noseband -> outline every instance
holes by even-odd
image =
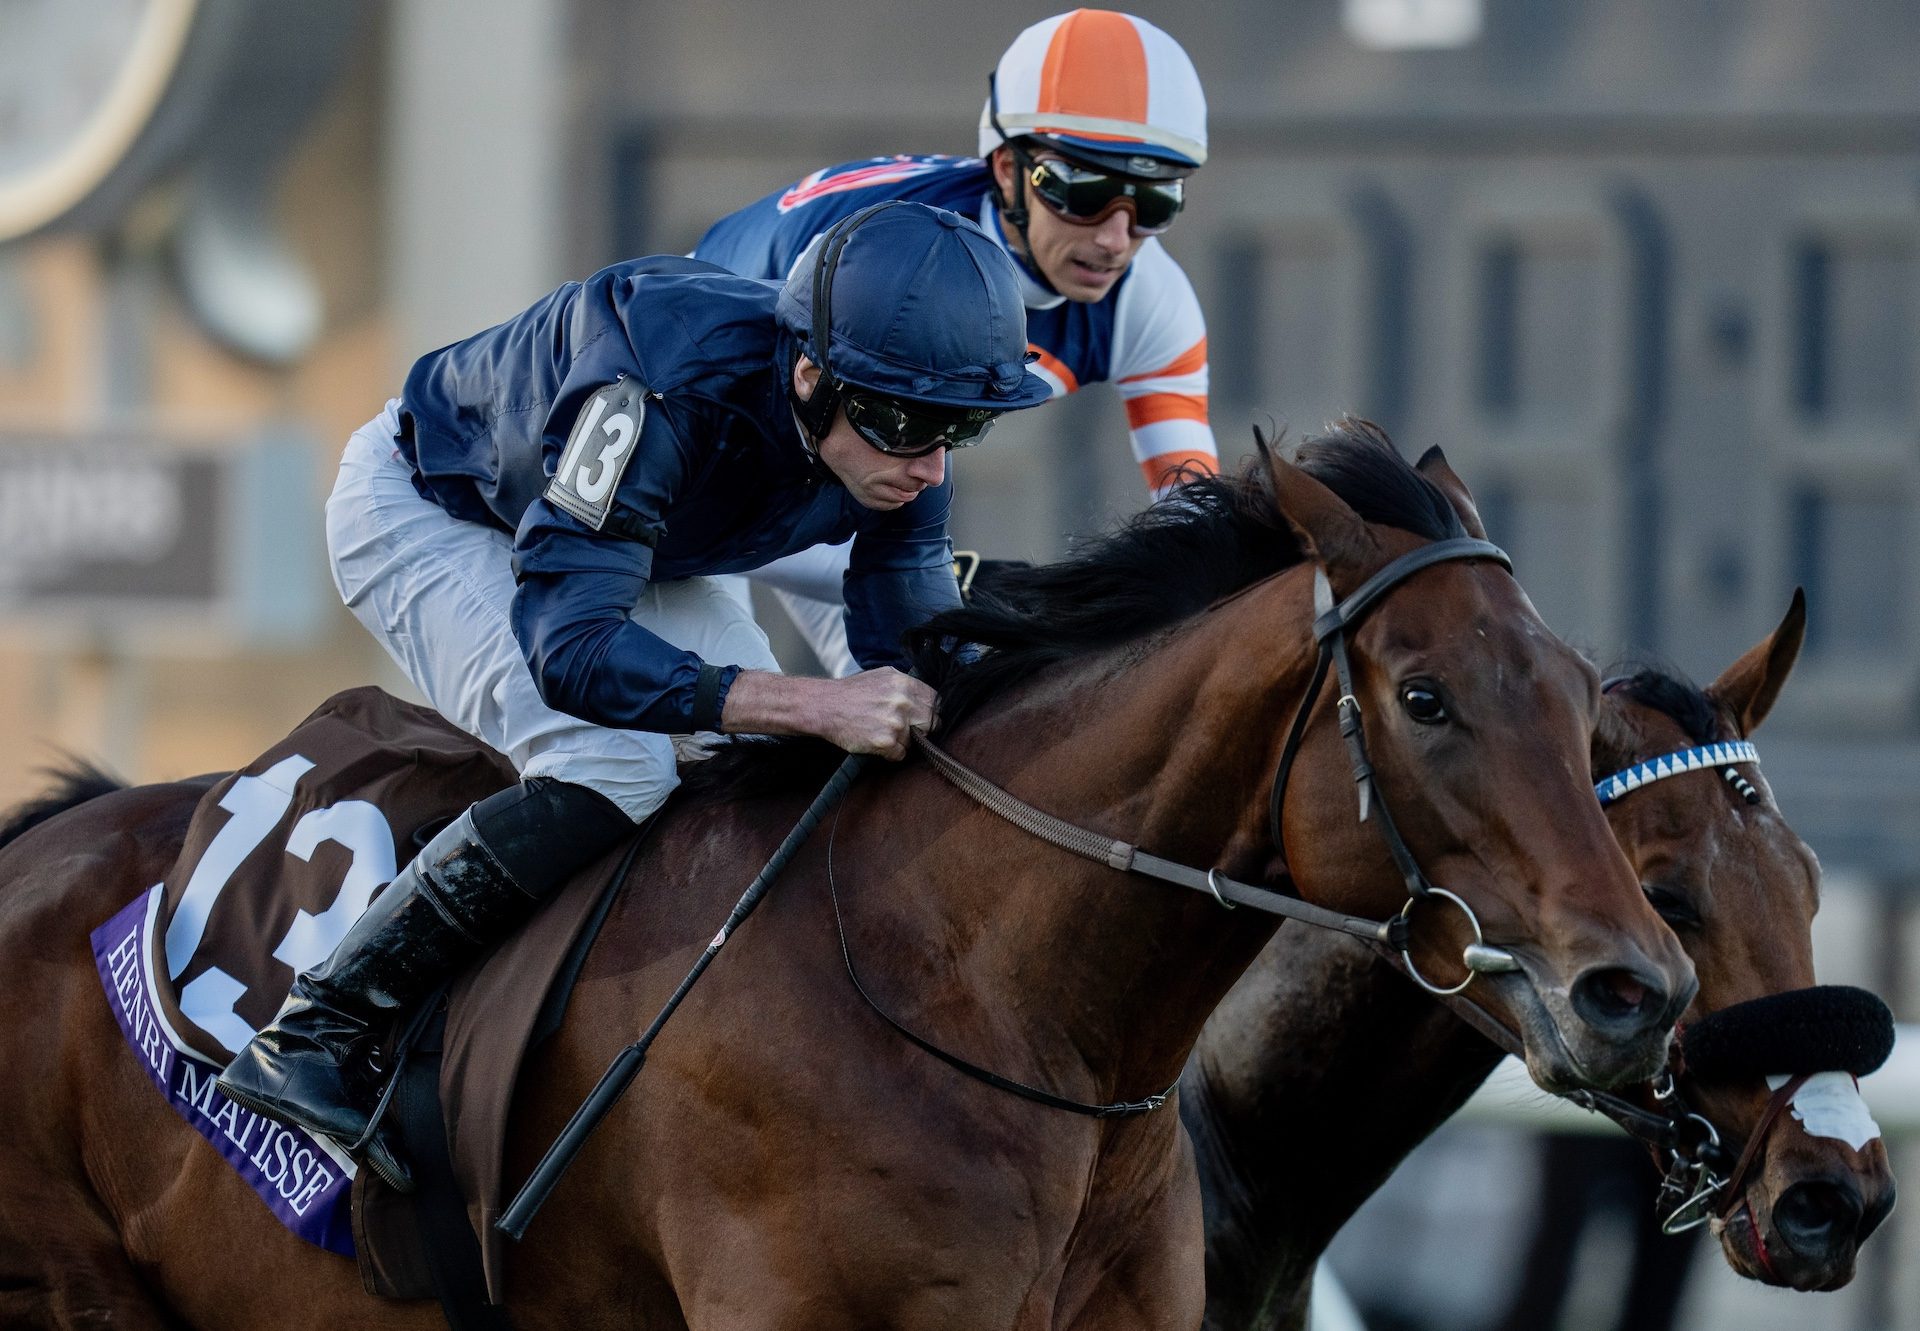
[[[1658,1109],[1650,1110],[1612,1092],[1584,1089],[1561,1093],[1563,1098],[1587,1110],[1601,1114],[1652,1150],[1662,1165],[1663,1179],[1655,1206],[1664,1234],[1678,1234],[1704,1224],[1733,1204],[1715,1205],[1733,1178],[1735,1160],[1710,1120],[1687,1105],[1675,1075],[1677,1045],[1668,1063],[1648,1086]],[[1742,779],[1737,782],[1732,763],[1759,761],[1751,743],[1716,745],[1670,753],[1629,767],[1596,784],[1595,795],[1602,807],[1649,783],[1687,772],[1717,767],[1730,785],[1752,787]],[[1507,1053],[1524,1060],[1524,1045],[1506,1024],[1470,1000],[1449,993],[1441,995],[1451,1009]],[[1759,1145],[1786,1100],[1776,1094],[1741,1155],[1742,1174],[1758,1152]]]
[[[1875,995],[1849,986],[1817,986],[1757,998],[1722,1008],[1676,1034],[1667,1066],[1649,1084],[1656,1111],[1609,1092],[1581,1090],[1564,1093],[1563,1098],[1606,1117],[1650,1148],[1663,1165],[1663,1179],[1655,1205],[1663,1234],[1678,1234],[1731,1214],[1741,1204],[1744,1184],[1761,1161],[1769,1131],[1809,1077],[1820,1071],[1844,1071],[1859,1078],[1879,1068],[1891,1053],[1895,1033],[1891,1011]],[[1735,766],[1760,762],[1754,745],[1740,739],[1667,753],[1631,766],[1596,784],[1595,793],[1603,807],[1652,782],[1695,771],[1714,771],[1748,804],[1760,803],[1759,791]],[[1718,1081],[1762,1076],[1767,1070],[1785,1074],[1738,1154],[1725,1144],[1710,1119],[1690,1107],[1680,1086],[1681,1074]],[[1524,1058],[1522,1043],[1510,1029],[1470,1000],[1448,996],[1448,1006],[1509,1053]]]
[[[1668,1152],[1666,1175],[1658,1201],[1664,1233],[1678,1233],[1735,1210],[1742,1202],[1745,1182],[1762,1161],[1769,1130],[1808,1080],[1818,1073],[1843,1072],[1857,1079],[1880,1068],[1892,1052],[1896,1035],[1892,1013],[1878,996],[1853,986],[1818,985],[1764,996],[1722,1008],[1677,1029],[1669,1065],[1652,1087],[1655,1100],[1666,1107],[1677,1130],[1672,1140],[1658,1146]],[[1722,1083],[1779,1078],[1778,1085],[1737,1157],[1721,1143],[1710,1121],[1687,1107],[1677,1082],[1683,1074],[1689,1081]]]

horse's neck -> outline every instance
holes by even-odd
[[[1278,934],[1213,1014],[1182,1080],[1182,1111],[1194,1143],[1206,1210],[1209,1326],[1258,1326],[1257,1312],[1289,1301],[1338,1230],[1413,1148],[1451,1115],[1497,1064],[1499,1051],[1356,940],[1290,924]]]
[[[1273,920],[1245,910],[1229,917],[1206,895],[1120,873],[1051,847],[942,787],[917,837],[894,853],[897,874],[913,884],[911,902],[897,892],[885,942],[918,952],[972,999],[972,1025],[994,1028],[1069,1067],[1084,1095],[1127,1098],[1161,1089],[1175,1077],[1210,1011],[1270,934]],[[1255,872],[1233,852],[1271,779],[1272,737],[1284,721],[1231,707],[1209,724],[1196,716],[1195,699],[1243,690],[1245,706],[1276,710],[1275,697],[1298,697],[1312,666],[1304,646],[1277,690],[1271,658],[1263,665],[1264,685],[1230,676],[1235,665],[1221,647],[1230,627],[1209,616],[1154,644],[1115,651],[1043,677],[962,729],[951,746],[957,757],[1030,804],[1059,817],[1173,859],[1238,875]],[[870,851],[892,821],[885,814],[866,825]],[[901,774],[938,787],[938,778],[923,770]]]

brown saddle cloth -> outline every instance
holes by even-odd
[[[365,686],[335,694],[268,752],[212,788],[195,811],[182,854],[168,879],[153,951],[162,1002],[184,1041],[222,1065],[276,1013],[296,973],[322,960],[370,900],[434,833],[476,801],[518,779],[507,760],[427,709]],[[439,1082],[450,1159],[484,1263],[490,1298],[499,1298],[502,1253],[492,1221],[500,1212],[505,1135],[514,1082],[553,979],[572,950],[606,885],[607,867],[599,864],[563,888],[519,931],[456,981],[449,992]],[[353,1236],[368,1292],[394,1298],[434,1298],[414,1206],[361,1169],[353,1183]]]
[[[181,855],[165,881],[153,956],[162,1005],[185,1042],[222,1065],[277,1013],[296,972],[322,961],[374,896],[428,837],[471,804],[518,779],[507,761],[429,711],[367,686],[333,695],[260,758],[214,785],[194,812]]]

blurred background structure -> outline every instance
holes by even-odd
[[[1382,421],[1409,455],[1442,443],[1551,624],[1604,661],[1646,652],[1706,680],[1776,624],[1797,584],[1811,596],[1809,646],[1760,746],[1779,800],[1827,866],[1821,978],[1873,985],[1911,1022],[1920,1011],[1920,306],[1920,8],[1905,0],[1676,5],[1653,0],[1135,0],[1195,58],[1211,102],[1213,154],[1167,244],[1194,280],[1211,326],[1214,429],[1228,458],[1247,450],[1254,422],[1304,433],[1346,410]],[[343,440],[394,392],[413,356],[509,315],[561,281],[638,252],[686,251],[713,219],[817,167],[879,152],[970,151],[987,72],[1009,40],[1051,4],[738,0],[672,7],[603,0],[8,0],[0,6],[0,802],[21,797],[63,749],[142,781],[235,766],[263,749],[334,689],[368,681],[406,687],[328,588],[318,514]],[[1376,1326],[1468,1328],[1497,1319],[1530,1217],[1531,1153],[1507,1131],[1463,1129],[1425,1150],[1341,1241],[1339,1265]],[[993,556],[1040,558],[1142,500],[1118,401],[1096,390],[1007,426],[958,464],[959,539]],[[1706,1253],[1687,1283],[1681,1326],[1920,1328],[1920,1226],[1897,1214],[1842,1295],[1790,1295],[1739,1285]],[[1601,1291],[1621,1260],[1603,1225],[1581,1248],[1576,1287]],[[1563,1327],[1610,1325],[1577,1298]],[[1895,1168],[1920,1179],[1920,1155],[1901,1145]]]

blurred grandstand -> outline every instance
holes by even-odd
[[[1827,867],[1821,978],[1875,986],[1910,1023],[1920,1011],[1920,181],[1920,9],[1907,0],[1685,6],[1647,0],[1156,0],[1133,8],[1178,35],[1208,82],[1214,151],[1168,244],[1194,279],[1211,325],[1213,424],[1226,456],[1246,451],[1253,422],[1304,431],[1345,410],[1381,420],[1409,453],[1444,444],[1549,622],[1603,660],[1641,653],[1708,676],[1774,625],[1797,584],[1811,596],[1809,647],[1760,745],[1778,799]],[[20,797],[61,748],[143,780],[227,767],[258,753],[335,688],[370,681],[405,687],[327,588],[317,515],[342,441],[392,393],[412,356],[511,313],[558,282],[633,253],[686,250],[712,219],[818,166],[873,153],[970,150],[987,71],[1011,35],[1051,7],[991,1],[939,8],[857,0],[663,7],[598,0],[85,0],[10,0],[0,17],[0,801]],[[1506,1128],[1443,1135],[1361,1219],[1337,1252],[1363,1306],[1401,1326],[1477,1327],[1511,1282],[1510,1250],[1462,1251],[1460,1214],[1493,1217],[1482,1233],[1518,1235],[1527,1223],[1528,1153]],[[1003,429],[959,464],[960,542],[1002,557],[1043,557],[1140,499],[1118,402],[1091,392]],[[1739,1285],[1712,1260],[1699,1263],[1683,1309],[1687,1328],[1920,1327],[1920,1227],[1896,1214],[1844,1294],[1796,1297]],[[1399,1254],[1391,1291],[1365,1275],[1384,1245]],[[1604,1285],[1604,1233],[1584,1277]],[[1920,1178],[1910,1138],[1895,1167]]]

